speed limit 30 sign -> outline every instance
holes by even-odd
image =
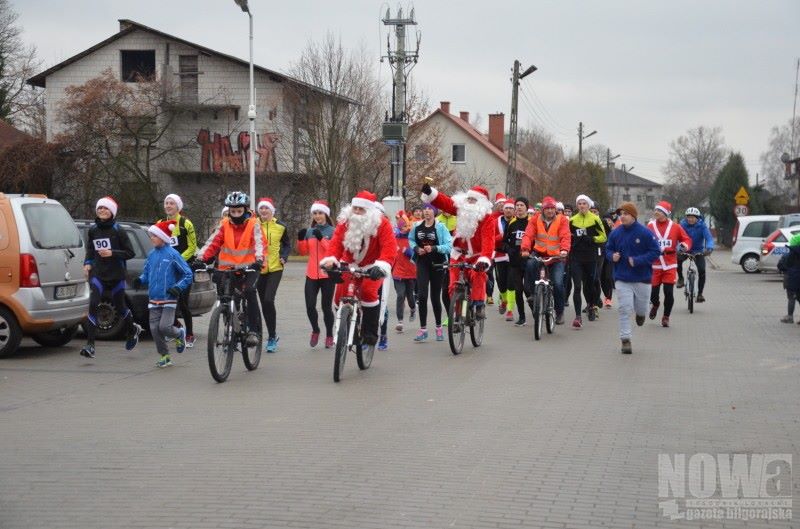
[[[734,212],[735,216],[739,217],[740,216],[745,216],[749,214],[749,208],[747,205],[743,205],[739,204],[741,205],[736,205],[734,208]]]

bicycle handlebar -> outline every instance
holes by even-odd
[[[565,257],[560,256],[549,256],[545,258],[537,255],[532,254],[524,258],[536,260],[546,265],[551,264],[555,262],[565,260]]]
[[[455,263],[445,263],[435,264],[434,268],[444,269],[451,268],[456,268],[476,270],[478,268],[477,265],[472,264],[465,262],[459,262]]]
[[[373,267],[371,266],[366,268],[362,267],[358,267],[354,265],[346,263],[339,263],[341,264],[328,268],[321,266],[319,268],[327,273],[349,273],[358,276],[369,276],[369,270]]]

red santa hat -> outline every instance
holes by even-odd
[[[259,199],[257,205],[257,210],[263,207],[266,207],[274,214],[276,210],[272,197],[263,197]]]
[[[118,206],[117,202],[110,196],[105,196],[107,197],[103,197],[97,201],[95,209],[96,210],[101,207],[105,207],[111,211],[113,217],[117,217]]]
[[[312,214],[316,212],[321,212],[330,217],[330,208],[328,205],[327,201],[323,200],[316,200],[311,206],[310,211]]]
[[[503,193],[497,193],[495,197],[495,201],[494,202],[495,204],[504,203],[506,202],[507,198]]]
[[[156,236],[167,244],[170,244],[170,242],[175,225],[173,221],[166,220],[152,225],[148,229],[149,233]]]
[[[547,208],[556,208],[557,204],[554,198],[550,196],[545,196],[542,200],[541,205],[542,209]]]
[[[664,215],[669,216],[667,217],[671,216],[671,212],[672,206],[669,202],[665,201],[661,201],[655,206],[655,210],[661,211]]]
[[[503,208],[504,209],[508,208],[513,209],[515,208],[515,204],[514,200],[510,199],[506,199],[504,203]]]
[[[166,201],[171,199],[176,205],[179,212],[183,210],[184,205],[182,200],[181,197],[176,194],[169,194],[164,198],[164,202],[166,205]]]
[[[468,198],[473,198],[479,201],[482,200],[489,200],[489,192],[485,187],[476,185],[472,187],[465,193]]]
[[[363,191],[358,192],[351,202],[351,206],[358,207],[368,210],[372,209],[376,207],[376,203],[375,202],[377,197],[372,193],[366,190],[361,190]]]

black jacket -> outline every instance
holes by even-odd
[[[509,258],[509,266],[518,267],[522,266],[522,261],[520,255],[521,242],[529,220],[528,216],[521,218],[515,216],[507,225],[504,234],[503,247]]]
[[[115,283],[125,279],[126,265],[125,261],[134,257],[135,253],[127,236],[114,220],[103,221],[98,218],[88,231],[85,264],[91,265],[90,277],[97,277],[101,282]],[[101,257],[97,251],[101,249],[110,249],[113,254],[108,257]]]

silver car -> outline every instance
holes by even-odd
[[[762,271],[778,272],[777,265],[783,254],[788,253],[787,243],[795,235],[800,233],[800,226],[796,225],[791,227],[780,228],[774,231],[765,241],[761,246],[761,257],[758,264],[758,269]]]

